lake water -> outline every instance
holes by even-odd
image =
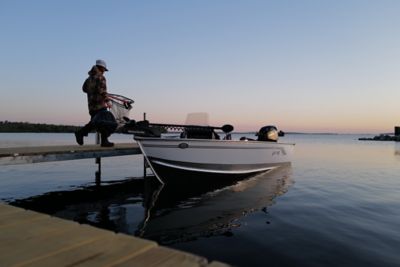
[[[107,158],[102,158],[102,187],[94,186],[94,178],[97,167],[93,159],[8,166],[0,166],[0,200],[60,217],[157,241],[161,244],[238,266],[400,266],[400,143],[388,142],[358,141],[357,137],[371,137],[366,135],[316,135],[288,134],[280,141],[296,143],[294,160],[290,166],[226,185],[182,185],[161,187],[153,178],[143,179],[143,159],[141,155]],[[74,144],[73,134],[30,134],[0,134],[0,147]],[[113,135],[111,139],[116,142],[131,142],[132,136]],[[88,141],[94,143],[93,134]]]

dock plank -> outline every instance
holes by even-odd
[[[116,267],[122,267],[143,266],[150,267],[157,266],[174,267],[178,266],[193,267],[200,267],[207,265],[207,261],[205,258],[194,255],[189,253],[181,252],[177,250],[159,246],[145,252],[131,259],[119,264],[113,265]]]
[[[29,211],[24,212],[18,211],[17,211],[13,213],[0,213],[0,229],[4,228],[2,227],[7,227],[23,223],[30,222],[36,220],[45,218],[42,216],[44,215],[35,212]]]
[[[56,257],[47,257],[35,262],[35,266],[58,266],[59,261],[68,266],[78,266],[82,265],[87,266],[113,266],[119,263],[136,256],[152,248],[157,246],[157,243],[119,234],[112,234],[90,243],[83,250],[80,246],[57,254]]]
[[[32,238],[17,237],[16,240],[8,239],[1,237],[0,256],[2,264],[1,266],[16,266],[31,265],[40,260],[51,256],[56,257],[57,254],[78,247],[84,247],[94,241],[100,239],[109,234],[109,232],[103,231],[96,231],[99,230],[88,226],[82,225],[79,227],[70,227],[56,231],[50,232],[46,234],[35,236]],[[24,235],[26,231],[21,231],[20,234]],[[35,225],[31,225],[30,227],[35,227]]]
[[[82,225],[75,222],[65,220],[7,205],[0,203],[0,266],[29,266],[33,267],[60,266],[143,266],[172,266],[177,267],[181,266],[190,267],[201,266],[226,267],[229,266],[218,262],[212,262],[209,266],[206,258],[172,249],[159,246],[156,242],[116,233],[86,225]]]
[[[31,239],[43,236],[50,236],[67,230],[70,228],[77,227],[75,223],[71,223],[67,221],[60,219],[48,216],[42,216],[42,214],[38,214],[38,218],[34,222],[31,220],[22,220],[17,223],[9,224],[7,226],[0,228],[3,232],[1,235],[2,240],[7,242],[9,245],[13,242],[18,242],[23,241],[26,239]],[[33,222],[35,227],[31,227]],[[13,222],[15,219],[11,218]],[[23,232],[23,235],[19,234]]]
[[[230,265],[220,262],[216,261],[211,262],[208,266],[207,264],[207,267],[229,267]]]
[[[106,157],[130,155],[141,154],[139,146],[132,141],[132,143],[122,143],[116,144],[112,147],[102,147],[99,145],[85,145],[81,146],[75,145],[53,146],[20,147],[0,148],[0,165],[9,165],[33,163],[55,161],[72,160],[88,158]]]
[[[22,212],[25,210],[21,209],[18,209],[12,206],[8,205],[1,205],[0,203],[0,216],[18,212]]]

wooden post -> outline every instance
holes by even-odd
[[[98,164],[98,169],[95,174],[95,181],[96,185],[100,185],[101,183],[101,157],[97,157],[95,160],[95,163]],[[100,144],[100,135],[97,131],[96,134],[96,144]]]
[[[143,154],[143,160],[144,176],[143,175],[144,179],[147,175],[147,164],[146,159]],[[146,113],[143,113],[143,120],[146,120]]]
[[[144,173],[144,178],[146,178],[147,174],[147,169],[148,165],[146,160],[144,156],[143,155],[144,165],[143,163]]]

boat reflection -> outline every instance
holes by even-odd
[[[157,241],[161,244],[168,244],[190,240],[201,236],[230,235],[233,228],[240,226],[240,218],[252,212],[262,210],[273,204],[274,198],[286,192],[292,183],[290,166],[285,166],[266,173],[256,175],[246,179],[215,184],[216,183],[160,185],[154,176],[143,179],[132,179],[95,186],[89,186],[67,191],[50,192],[46,194],[25,199],[14,200],[10,204],[71,220],[118,232],[139,236]]]
[[[286,192],[292,183],[291,176],[291,166],[286,166],[271,171],[253,176],[249,178],[233,182],[224,186],[213,187],[209,183],[206,187],[196,186],[193,190],[191,187],[167,184],[159,187],[147,194],[151,198],[144,200],[145,208],[145,218],[135,234],[142,237],[158,241],[162,244],[167,244],[187,241],[202,236],[231,235],[231,229],[240,226],[239,219],[251,212],[262,210],[273,204],[274,198]]]

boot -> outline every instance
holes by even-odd
[[[75,135],[76,141],[79,145],[83,145],[84,143],[84,137],[87,136],[88,136],[88,134],[94,127],[93,123],[91,122],[89,122],[83,127],[79,130],[75,132]]]
[[[75,132],[75,135],[76,141],[79,145],[83,145],[84,143],[84,134],[80,131],[79,130]]]
[[[114,143],[108,141],[108,136],[105,134],[101,134],[101,147],[110,147],[114,146]]]

